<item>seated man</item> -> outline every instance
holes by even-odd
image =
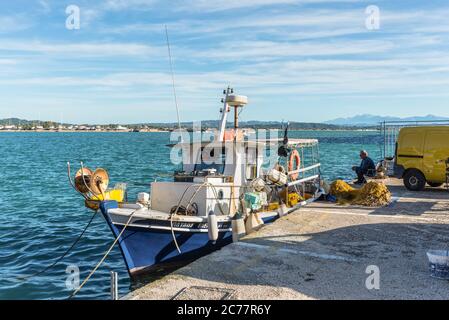
[[[376,168],[374,163],[372,159],[368,157],[368,152],[364,150],[360,151],[360,157],[362,160],[360,166],[356,166],[352,167],[352,170],[356,172],[358,180],[354,183],[359,184],[367,183],[365,178],[364,175],[373,176],[375,175],[375,170]]]

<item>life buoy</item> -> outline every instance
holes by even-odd
[[[293,150],[290,155],[288,166],[288,170],[289,172],[298,170],[300,167],[301,161],[299,153],[297,150]],[[293,173],[295,174],[291,174],[290,176],[292,180],[296,180],[298,178],[299,174],[300,173]],[[294,166],[294,161],[296,164],[296,166]]]

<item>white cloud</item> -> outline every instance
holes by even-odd
[[[0,57],[0,65],[13,65],[17,64],[17,60],[11,59],[1,59]]]
[[[98,43],[93,42],[83,43],[55,43],[36,41],[30,41],[0,40],[0,50],[7,51],[16,51],[32,53],[38,53],[46,55],[58,54],[62,54],[81,58],[87,56],[99,56],[103,57],[120,56],[152,56],[160,53],[157,47],[135,43],[102,42]]]
[[[415,94],[424,94],[430,92],[438,92],[449,85],[449,58],[443,54],[426,56],[412,55],[407,58],[397,58],[378,60],[356,60],[352,59],[326,60],[321,59],[296,62],[283,61],[258,64],[251,64],[241,69],[221,72],[217,71],[181,73],[176,75],[177,87],[181,94],[192,96],[202,93],[208,95],[210,91],[215,90],[227,83],[233,83],[240,89],[257,96],[284,94],[294,95],[303,94],[361,94],[392,93],[397,94],[411,91]],[[158,72],[130,72],[126,73],[113,73],[97,77],[61,77],[4,79],[1,83],[5,85],[27,85],[83,87],[88,90],[97,89],[105,90],[109,88],[119,97],[122,91],[127,98],[133,99],[129,92],[151,92],[150,96],[169,93],[171,83],[168,73]]]
[[[150,7],[152,7],[156,2],[157,4],[157,0],[106,0],[103,6],[104,10],[114,10],[112,11],[136,8],[139,9],[144,9]]]
[[[182,1],[176,8],[179,10],[190,11],[213,12],[237,9],[246,8],[254,8],[266,6],[298,5],[306,4],[329,3],[339,3],[356,2],[361,0],[233,0],[221,1],[199,0],[195,0],[193,1],[187,1],[189,2]]]
[[[214,60],[237,60],[241,62],[243,60],[252,60],[250,61],[277,59],[291,57],[305,57],[328,56],[354,55],[379,53],[386,52],[392,49],[397,45],[394,42],[386,40],[363,40],[353,41],[346,40],[342,41],[310,42],[285,42],[263,41],[239,41],[223,43],[217,48],[207,49],[196,51],[186,51],[187,55]]]
[[[315,28],[326,31],[335,31],[343,28],[359,28],[364,26],[365,16],[360,10],[348,10],[344,11],[336,10],[315,10],[313,11],[299,11],[295,13],[273,13],[269,15],[269,19],[265,14],[254,14],[245,15],[245,19],[237,19],[230,24],[230,20],[217,18],[213,19],[181,19],[174,22],[168,22],[169,27],[175,32],[181,34],[193,34],[206,35],[223,32],[238,32],[242,29],[250,29],[253,34],[264,33],[268,31],[272,33],[276,30],[278,38],[284,36],[278,30],[282,28],[289,28],[290,32],[302,31],[300,28]],[[147,23],[134,23],[130,24],[117,26],[105,26],[100,30],[105,33],[142,33],[161,30],[161,24]],[[366,28],[361,30],[366,32]]]
[[[42,12],[46,14],[50,12],[51,12],[51,6],[48,0],[39,0],[38,3],[40,5]]]
[[[146,11],[152,9],[159,9],[190,12],[194,11],[201,12],[215,12],[246,8],[256,8],[268,6],[278,7],[285,5],[301,5],[308,4],[331,3],[342,3],[359,2],[362,0],[232,0],[222,1],[200,0],[176,0],[168,2],[164,0],[106,0],[98,7],[104,10],[116,11],[123,10],[137,10]]]
[[[3,33],[7,33],[24,30],[30,28],[33,24],[31,20],[23,15],[21,14],[22,15],[0,16],[0,34]]]

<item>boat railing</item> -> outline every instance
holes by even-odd
[[[318,174],[304,178],[300,178],[302,179],[295,180],[289,183],[288,184],[289,188],[291,186],[295,186],[295,185],[309,181],[311,181],[319,178],[321,176]]]
[[[306,167],[291,171],[288,172],[288,175],[293,175],[298,173],[302,173],[316,169],[320,167],[321,165],[322,164],[319,163]]]

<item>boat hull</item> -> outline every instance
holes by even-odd
[[[219,249],[232,242],[232,233],[230,230],[226,231],[220,231],[216,241],[209,240],[208,233],[203,231],[174,231],[177,243],[182,253],[179,253],[176,247],[171,230],[162,230],[153,225],[152,228],[146,227],[138,227],[128,226],[120,237],[118,243],[130,275],[133,276],[166,266],[172,267],[185,264],[207,254]],[[113,201],[104,201],[100,206],[102,213],[116,239],[123,230],[123,226],[113,223],[108,213],[109,209],[117,208],[117,204]]]

